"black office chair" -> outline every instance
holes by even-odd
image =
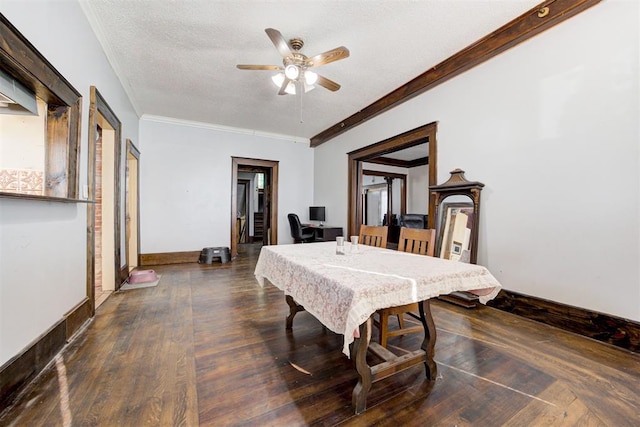
[[[294,243],[309,243],[315,241],[315,234],[311,228],[307,227],[303,227],[300,222],[298,215],[293,213],[288,214],[288,218],[290,225],[291,230],[291,234],[294,240]]]
[[[427,215],[421,214],[404,214],[400,216],[400,225],[401,227],[417,229],[425,229],[427,225]]]

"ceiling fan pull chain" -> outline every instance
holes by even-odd
[[[303,124],[303,101],[304,85],[301,80],[297,82],[298,87],[297,90],[297,94],[299,94],[299,105],[300,115],[299,122]]]

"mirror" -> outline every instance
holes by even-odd
[[[477,260],[478,230],[480,207],[480,193],[484,184],[476,181],[472,182],[467,180],[464,175],[464,170],[456,169],[450,172],[451,176],[445,183],[430,187],[430,192],[435,204],[436,225],[437,239],[436,254],[441,258],[471,263],[475,264]]]
[[[453,195],[443,199],[440,203],[440,207],[436,227],[438,237],[437,242],[437,247],[440,248],[438,256],[442,258],[457,261],[470,262],[471,246],[471,238],[472,232],[476,227],[474,223],[474,204],[470,197],[458,195]]]

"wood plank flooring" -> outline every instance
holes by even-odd
[[[368,397],[368,411],[356,417],[349,403],[357,377],[350,361],[341,352],[342,338],[326,329],[308,313],[297,314],[292,332],[285,331],[285,318],[289,310],[281,291],[270,285],[259,288],[252,273],[260,246],[242,245],[239,257],[231,263],[169,265],[154,267],[162,276],[158,287],[117,292],[98,308],[95,319],[72,341],[12,408],[7,409],[0,419],[1,426],[295,426],[299,425],[534,426],[640,426],[640,355],[486,307],[468,310],[435,300],[432,304],[438,335],[436,354],[439,375],[435,382],[428,382],[422,365],[375,384]],[[419,347],[419,335],[390,339],[393,352],[400,343],[413,349]]]

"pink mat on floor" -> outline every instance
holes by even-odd
[[[158,276],[154,270],[136,270],[131,272],[127,281],[128,283],[133,284],[137,284],[151,282],[158,280]]]

